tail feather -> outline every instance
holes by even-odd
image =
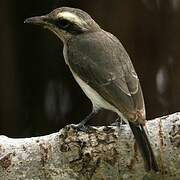
[[[133,133],[137,144],[144,160],[146,170],[148,171],[152,170],[157,171],[159,170],[158,167],[154,154],[149,141],[146,133],[143,127],[143,125],[135,126],[137,125],[135,125],[131,122],[129,122],[129,124]]]

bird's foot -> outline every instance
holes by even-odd
[[[119,127],[124,124],[124,122],[122,118],[118,117],[115,121],[116,122],[114,122],[110,125]]]
[[[77,130],[78,131],[88,132],[88,126],[86,126],[82,123],[77,123],[79,124],[73,124],[67,125],[70,127]]]
[[[89,128],[89,126],[85,126],[85,125],[87,122],[88,121],[91,119],[98,113],[99,109],[93,109],[93,111],[87,116],[86,117],[86,118],[81,121],[81,122],[77,124],[73,124],[69,125],[68,126],[75,129],[79,131],[88,132]]]

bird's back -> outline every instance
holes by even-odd
[[[127,53],[122,45],[116,37],[109,33],[102,30],[97,32],[81,34],[81,35],[74,37],[69,40],[66,45],[66,57],[71,68],[80,78],[97,92],[108,102],[113,106],[117,108],[128,120],[133,121],[139,119],[143,121],[139,123],[143,123],[145,118],[145,114],[144,101],[140,85],[139,80],[133,66],[131,61]]]

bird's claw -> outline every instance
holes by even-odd
[[[118,117],[115,121],[116,122],[114,122],[110,125],[119,127],[124,124],[124,122],[122,118]]]
[[[87,132],[88,131],[88,127],[83,124],[80,123],[76,124],[71,124],[68,126],[79,131]]]

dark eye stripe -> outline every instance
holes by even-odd
[[[83,33],[83,32],[82,28],[78,26],[78,25],[71,22],[65,19],[59,19],[54,22],[55,26],[59,28],[60,29],[62,29],[72,34],[78,34]]]
[[[61,19],[63,20],[58,20],[55,22],[56,26],[60,28],[60,29],[64,29],[69,28],[67,27],[71,25],[71,22],[67,21],[69,20]]]

